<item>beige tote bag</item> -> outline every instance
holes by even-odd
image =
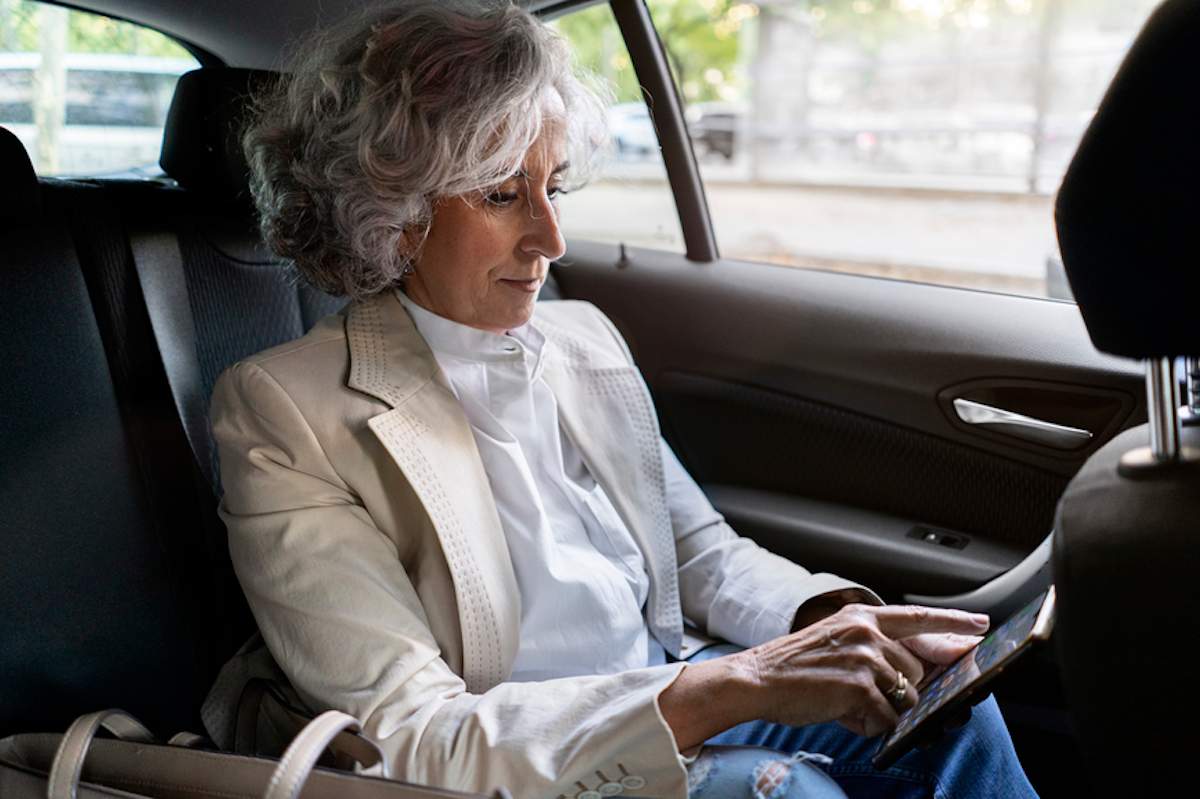
[[[166,744],[155,743],[152,734],[131,716],[117,709],[89,714],[76,720],[65,734],[21,734],[0,740],[0,796],[4,799],[489,799],[480,795],[405,783],[382,776],[375,777],[314,767],[319,757],[333,739],[339,736],[340,752],[353,750],[361,765],[385,771],[386,764],[376,747],[368,739],[342,734],[344,730],[359,731],[358,721],[346,714],[331,710],[317,717],[302,730],[279,759],[244,756],[190,748],[203,739],[183,732]],[[101,726],[117,736],[116,740],[95,738]],[[512,799],[501,788],[490,799]]]

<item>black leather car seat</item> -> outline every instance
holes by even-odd
[[[1200,631],[1200,427],[1195,413],[1181,414],[1177,357],[1200,356],[1200,322],[1196,317],[1200,230],[1200,122],[1194,87],[1200,49],[1200,2],[1169,0],[1154,13],[1132,47],[1084,137],[1068,171],[1057,202],[1057,228],[1066,271],[1091,338],[1100,351],[1146,361],[1148,424],[1124,432],[1094,454],[1071,482],[1060,503],[1052,559],[1059,609],[1056,637],[1065,688],[1092,778],[1092,796],[1194,796],[1193,758],[1200,742],[1200,692],[1193,653]]]

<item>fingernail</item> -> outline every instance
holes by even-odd
[[[987,627],[990,623],[990,619],[987,614],[973,613],[971,616],[971,620],[980,626]]]

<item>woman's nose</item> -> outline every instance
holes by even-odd
[[[522,249],[531,254],[541,255],[551,261],[555,260],[565,254],[566,247],[559,224],[557,208],[548,197],[544,197],[540,202],[530,203],[530,217],[526,231],[521,244]]]

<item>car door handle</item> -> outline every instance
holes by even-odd
[[[1058,449],[1068,450],[1077,448],[1089,442],[1094,436],[1090,431],[1049,422],[962,398],[955,398],[952,403],[960,420],[965,423]]]

